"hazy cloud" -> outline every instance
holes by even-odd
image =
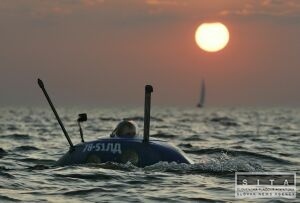
[[[0,7],[0,12],[8,14],[8,12],[11,16],[15,15],[17,16],[22,15],[26,15],[34,17],[45,17],[53,15],[68,15],[82,10],[87,8],[96,7],[104,3],[104,0],[42,0],[44,1],[36,0],[28,0],[24,1],[12,0],[1,0]]]
[[[259,16],[288,17],[292,17],[299,16],[300,18],[300,1],[296,0],[267,0],[259,1],[253,0],[249,0],[247,1],[243,1],[244,3],[240,8],[234,9],[224,10],[220,12],[221,15],[226,16],[230,15],[251,16]]]
[[[145,3],[147,6],[148,14],[153,15],[158,15],[173,12],[179,13],[179,11],[183,9],[187,5],[186,1],[167,0],[146,0]]]
[[[100,4],[104,2],[104,0],[81,0],[82,3],[87,6],[98,6]]]
[[[170,0],[146,0],[146,4],[154,6],[178,6],[187,5],[186,1],[182,1]]]
[[[46,0],[42,1],[38,0],[28,0],[24,1],[12,0],[1,0],[0,8],[0,12],[5,14],[16,15],[25,14],[37,17],[43,17],[51,15],[68,15],[88,9],[101,8],[103,4],[109,7],[115,5],[123,5],[124,9],[131,8],[142,9],[146,9],[149,14],[156,14],[174,12],[178,14],[183,14],[190,13],[196,15],[207,15],[207,13],[224,16],[233,15],[248,16],[252,15],[283,16],[300,16],[300,0],[264,0],[260,1],[254,0],[246,0],[242,1],[234,0],[211,0],[208,4],[207,1],[192,0],[188,1],[184,0],[147,0],[141,1],[137,0],[127,1],[99,0]]]

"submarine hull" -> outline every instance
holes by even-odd
[[[143,167],[147,166],[152,165],[159,162],[174,162],[179,163],[192,164],[192,161],[188,159],[184,153],[178,148],[162,140],[151,140],[148,142],[143,142],[143,139],[139,138],[117,138],[101,138],[97,140],[89,142],[81,143],[75,146],[74,146],[73,150],[68,151],[66,154],[57,161],[57,165],[61,166],[82,164],[91,163],[101,163],[110,162],[125,163],[130,162],[135,165],[139,167]]]

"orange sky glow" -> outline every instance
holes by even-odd
[[[31,0],[24,1],[12,0],[2,0],[0,4],[0,83],[1,105],[34,105],[43,103],[44,99],[36,83],[37,76],[43,79],[49,92],[59,104],[86,105],[96,106],[107,105],[143,105],[143,92],[145,84],[153,84],[154,92],[153,105],[178,106],[195,106],[198,100],[201,79],[205,77],[207,88],[207,106],[287,106],[300,104],[300,93],[297,89],[300,85],[300,1],[294,0],[225,0],[200,1],[196,0],[131,0],[125,1],[103,0],[80,0],[76,1],[58,0],[45,1]],[[223,22],[230,32],[230,42],[222,51],[211,53],[205,52],[198,47],[194,38],[197,27],[203,22]]]

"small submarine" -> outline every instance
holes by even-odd
[[[73,144],[56,110],[46,90],[42,80],[38,78],[38,85],[42,90],[59,124],[70,146],[69,150],[55,163],[59,166],[75,165],[91,163],[104,163],[108,162],[125,163],[129,162],[138,167],[145,167],[160,162],[172,162],[189,164],[193,163],[180,149],[171,144],[159,139],[149,139],[150,125],[151,94],[153,92],[153,88],[150,84],[145,86],[145,95],[144,118],[144,131],[143,136],[126,137],[113,136],[115,137],[102,137],[97,139],[97,140],[85,142],[83,136],[83,132],[80,123],[87,121],[87,114],[83,113],[79,115],[77,121],[81,138],[81,143],[74,145]]]

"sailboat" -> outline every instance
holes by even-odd
[[[203,79],[201,85],[200,99],[198,105],[197,103],[197,107],[201,108],[204,107],[205,99],[205,82]]]

